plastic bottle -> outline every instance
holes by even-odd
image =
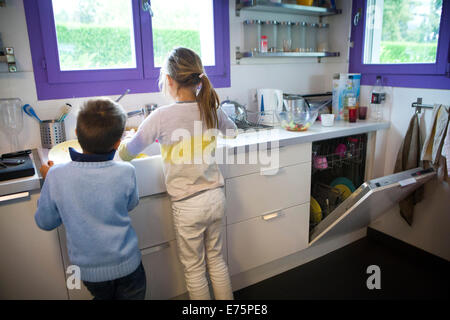
[[[382,107],[385,100],[385,93],[382,85],[381,76],[377,76],[375,85],[372,90],[371,95],[370,108],[371,106],[371,118],[376,121],[382,121],[383,119],[383,111]]]
[[[344,99],[343,104],[344,110],[343,111],[344,116],[344,120],[348,121],[349,119],[349,109],[352,108],[356,108],[356,96],[355,96],[352,84],[352,80],[347,80],[345,92],[344,90]]]
[[[267,53],[268,51],[268,40],[266,35],[262,35],[264,36],[261,36],[260,47],[260,52],[263,53]]]

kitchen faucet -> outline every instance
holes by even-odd
[[[143,115],[145,119],[151,112],[155,110],[158,106],[157,104],[149,104],[147,105],[146,105],[140,109],[133,111],[128,112],[127,114],[128,118],[131,118],[136,116]]]

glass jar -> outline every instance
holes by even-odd
[[[326,52],[330,51],[329,46],[329,36],[328,38],[329,30],[329,24],[324,23],[320,24],[319,25],[317,36],[317,51],[320,52]]]
[[[278,51],[289,52],[291,51],[292,44],[291,27],[292,23],[288,21],[283,21],[278,25],[277,40],[277,49]]]
[[[306,50],[306,33],[308,24],[305,22],[294,22],[296,23],[292,23],[292,28],[291,26],[292,32],[291,31],[292,38],[292,51],[299,52],[305,52]]]
[[[317,50],[317,38],[318,24],[316,23],[311,23],[308,28],[307,33],[307,39],[306,44],[307,52],[316,52]]]
[[[279,24],[279,22],[272,20],[267,20],[262,23],[261,34],[262,37],[263,35],[267,36],[268,46],[268,52],[276,52],[277,40],[277,27]]]
[[[243,22],[244,28],[244,48],[246,52],[259,52],[260,50],[261,28],[261,21],[259,20],[246,20]]]

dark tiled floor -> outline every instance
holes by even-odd
[[[261,282],[235,292],[234,295],[237,300],[283,299],[287,300],[292,299],[450,299],[450,262],[441,259],[437,259],[407,251],[387,245],[366,237],[334,252],[313,261]],[[378,265],[381,270],[381,290],[367,290],[366,280],[370,275],[365,272],[369,265]]]

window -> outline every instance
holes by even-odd
[[[152,0],[150,10],[146,6],[150,0],[24,0],[25,8],[38,100],[122,94],[128,88],[133,93],[158,92],[157,82],[160,67],[166,54],[175,46],[185,46],[194,50],[201,56],[206,72],[215,87],[230,87],[229,30],[228,1],[220,0]]]
[[[178,0],[171,1],[163,0],[152,0],[152,9],[159,13],[152,19],[154,51],[153,53],[154,57],[155,66],[160,67],[168,51],[172,48],[178,46],[188,47],[198,53],[202,59],[204,66],[215,66],[214,43],[214,33],[213,8],[211,0],[198,0],[194,1]]]
[[[353,0],[352,40],[353,44],[350,50],[350,72],[362,73],[361,83],[367,85],[374,84],[377,75],[381,75],[385,85],[406,87],[450,89],[449,67],[450,63],[450,0],[423,0],[419,1],[401,0]]]

